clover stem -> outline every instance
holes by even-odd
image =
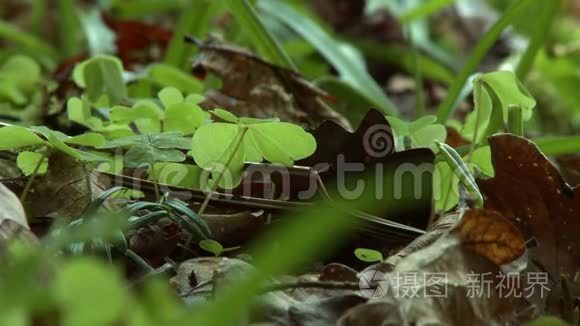
[[[43,151],[41,159],[39,160],[34,169],[28,180],[22,193],[20,197],[20,201],[23,205],[28,195],[30,191],[34,180],[38,174],[38,172],[40,169],[43,163],[46,159],[50,151],[48,148]]]
[[[224,167],[223,171],[219,174],[214,183],[211,187],[204,201],[197,214],[199,217],[204,212],[208,205],[210,200],[213,193],[217,188],[222,179],[225,174],[226,170],[229,166],[235,155],[237,151],[241,145],[244,137],[248,129],[249,128],[244,126],[241,131],[240,136],[237,140],[233,139],[228,148],[232,145],[235,145]]]
[[[509,131],[515,135],[522,137],[524,136],[524,127],[523,123],[522,110],[520,106],[514,105],[510,105],[508,108],[508,123]]]
[[[157,175],[157,174],[154,167],[154,163],[150,166],[151,171],[150,173],[153,180],[154,185],[154,189],[157,201],[160,201],[161,197],[158,180]]]

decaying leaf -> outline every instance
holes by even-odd
[[[309,82],[296,72],[276,66],[264,61],[248,51],[230,44],[226,44],[215,39],[208,39],[205,43],[198,44],[200,52],[194,64],[194,71],[198,74],[212,73],[222,79],[222,89],[218,91],[212,91],[206,94],[206,105],[210,107],[224,107],[239,116],[246,116],[258,118],[264,118],[279,117],[282,121],[298,123],[314,122],[319,123],[325,120],[331,120],[348,129],[350,125],[346,119],[325,105],[321,100],[330,96]]]
[[[491,210],[479,209],[470,209],[462,216],[461,221],[454,230],[461,238],[465,247],[479,255],[487,258],[496,265],[502,265],[510,262],[523,255],[526,249],[526,245],[523,237],[517,227],[503,217],[497,212]]]
[[[390,273],[382,274],[385,269],[379,266],[361,273],[361,277],[372,275],[374,279],[379,281],[384,292],[378,293],[378,297],[366,304],[358,306],[346,313],[340,320],[339,325],[418,325],[431,324],[454,325],[484,325],[495,324],[511,319],[514,305],[520,298],[506,295],[498,285],[502,281],[501,272],[517,273],[522,271],[524,264],[515,264],[508,270],[504,265],[502,268],[492,261],[511,262],[522,255],[521,248],[506,240],[510,238],[515,244],[523,244],[524,240],[510,222],[495,212],[480,209],[467,211],[462,217],[462,221],[451,231],[430,245],[407,256],[398,263]],[[484,288],[485,294],[478,296],[474,286],[474,276],[489,275],[490,288]],[[493,247],[494,251],[486,252],[475,248],[474,240],[483,236],[488,247]],[[430,278],[439,274],[440,279]],[[505,233],[510,235],[504,238]]]
[[[538,246],[529,251],[533,260],[541,264],[541,267],[549,272],[554,280],[559,280],[561,275],[566,275],[573,279],[580,270],[580,250],[578,242],[578,234],[580,234],[580,222],[577,217],[580,213],[580,192],[566,184],[559,172],[531,141],[512,135],[495,135],[489,139],[492,155],[495,177],[490,179],[478,179],[478,185],[485,199],[485,207],[499,212],[514,223],[528,239],[536,238]]]
[[[5,186],[0,182],[0,222],[6,220],[11,220],[19,224],[28,229],[29,229],[27,218],[23,208],[17,196]]]
[[[0,184],[0,255],[5,248],[8,241],[18,239],[30,244],[36,244],[38,241],[37,237],[31,232],[28,223],[24,210],[19,200],[14,193],[1,183]]]
[[[91,172],[80,162],[69,156],[58,151],[54,151],[49,158],[50,166],[46,174],[35,179],[30,192],[24,205],[29,209],[29,217],[44,217],[54,213],[62,217],[75,218],[81,215],[93,200],[104,191],[99,175]],[[17,192],[21,192],[25,182],[11,182],[9,187]]]

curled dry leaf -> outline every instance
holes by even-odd
[[[485,207],[497,211],[517,226],[527,239],[537,239],[538,247],[530,249],[530,258],[540,264],[541,268],[549,272],[554,280],[559,280],[561,274],[573,278],[580,270],[580,250],[578,240],[580,232],[580,194],[578,190],[569,186],[563,179],[555,167],[540,151],[534,143],[526,139],[512,135],[504,134],[491,137],[489,141],[495,173],[494,178],[476,180],[485,199]]]
[[[329,95],[309,82],[296,72],[269,63],[257,57],[245,49],[221,42],[216,39],[210,39],[203,43],[198,44],[200,52],[193,66],[194,71],[197,75],[214,74],[222,80],[222,89],[218,91],[213,91],[206,94],[206,105],[212,107],[224,107],[239,116],[246,116],[258,118],[267,118],[278,117],[283,121],[296,123],[321,122],[325,120],[331,120],[348,129],[350,125],[346,119],[324,104],[323,99],[330,99]]]

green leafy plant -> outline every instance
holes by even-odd
[[[379,262],[383,261],[384,257],[383,257],[382,253],[376,250],[365,248],[357,248],[354,252],[355,256],[361,261],[370,263]]]
[[[92,103],[96,103],[102,100],[103,95],[105,95],[107,102],[114,105],[122,102],[127,99],[127,89],[123,77],[123,66],[121,61],[117,57],[106,55],[97,55],[77,65],[73,72],[73,77],[76,84],[80,87],[84,89],[87,99]]]
[[[396,145],[397,150],[403,150],[407,147],[430,147],[435,148],[435,141],[444,142],[447,135],[445,127],[443,125],[436,123],[436,116],[429,115],[411,122],[407,122],[396,117],[388,116],[387,119],[395,131]]]
[[[251,118],[239,118],[227,111],[220,109],[210,111],[225,122],[217,122],[202,126],[195,132],[193,139],[192,156],[199,167],[212,173],[215,185],[224,188],[233,188],[241,182],[243,167],[246,161],[253,162],[261,162],[265,160],[274,163],[290,166],[297,160],[307,157],[316,151],[316,142],[313,136],[307,132],[301,127],[290,123],[280,122],[275,119],[263,120]]]
[[[476,144],[486,137],[500,130],[503,130],[505,125],[508,121],[509,110],[510,106],[517,106],[521,109],[521,113],[523,121],[529,120],[532,116],[532,110],[537,103],[513,72],[507,71],[500,71],[480,75],[474,79],[474,110],[467,118],[462,131],[464,137],[471,140],[473,144]]]
[[[9,102],[17,106],[21,107],[30,102],[30,99],[38,88],[41,81],[41,69],[39,65],[36,61],[29,57],[21,55],[16,55],[7,59],[0,68],[0,102]]]
[[[202,96],[195,94],[191,94],[186,97],[177,89],[173,87],[168,87],[161,90],[158,95],[160,101],[164,107],[162,110],[155,102],[146,100],[137,102],[132,108],[121,106],[114,106],[110,111],[110,118],[113,123],[128,123],[135,122],[141,131],[147,133],[152,133],[168,131],[180,132],[184,134],[193,134],[196,129],[209,120],[209,115],[200,108],[198,104],[203,100]]]

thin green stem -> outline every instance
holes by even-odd
[[[28,180],[22,193],[20,197],[20,203],[24,203],[31,189],[34,180],[38,174],[39,171],[42,165],[48,156],[50,149],[49,150],[48,148],[43,151],[41,159],[39,160],[34,169]]]
[[[153,180],[154,185],[154,189],[156,197],[157,202],[159,202],[161,200],[161,196],[159,184],[157,174],[153,163],[150,168],[151,170],[151,176]]]
[[[472,155],[475,149],[476,145],[478,141],[478,136],[481,119],[482,108],[477,106],[480,106],[483,100],[482,98],[484,90],[481,80],[476,79],[475,82],[476,84],[474,88],[474,96],[475,110],[477,110],[476,120],[475,123],[474,132],[471,143],[469,153],[467,157],[467,162],[471,162]]]
[[[201,216],[204,212],[208,205],[211,197],[217,188],[219,184],[223,178],[237,151],[241,145],[244,138],[248,130],[248,127],[243,127],[241,130],[240,135],[238,139],[234,139],[228,148],[232,145],[234,145],[233,149],[223,169],[215,181],[207,195],[202,205],[197,213],[198,216]]]

